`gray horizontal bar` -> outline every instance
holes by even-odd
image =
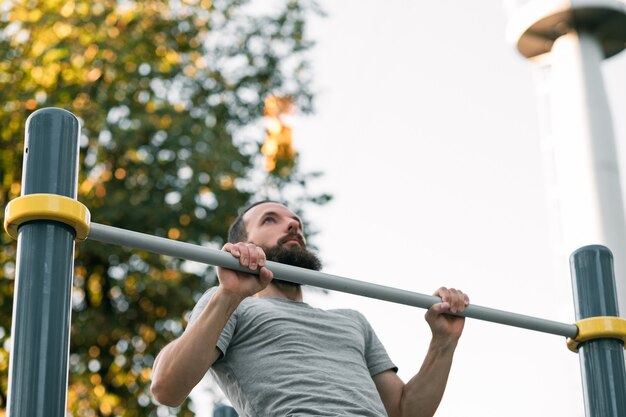
[[[219,266],[245,272],[252,272],[240,265],[238,261],[228,253],[214,249],[145,234],[95,223],[90,223],[89,239],[107,243],[120,245],[207,264]],[[268,261],[267,268],[273,272],[275,278],[288,281],[392,302],[426,309],[442,300],[438,297],[411,292],[377,284],[369,283],[325,273]],[[461,315],[466,317],[573,338],[577,336],[578,329],[576,325],[563,323],[470,304]]]

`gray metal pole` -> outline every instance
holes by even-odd
[[[618,339],[594,339],[581,343],[579,349],[586,417],[626,417],[626,375],[624,359],[624,344]],[[613,258],[609,249],[599,244],[580,248],[571,255],[570,259],[576,316],[577,320],[601,316],[619,316],[616,287],[613,272]]]
[[[71,297],[75,231],[67,225],[51,221],[39,220],[21,224],[18,233],[16,275],[12,323],[12,342],[10,361],[7,411],[9,417],[63,417],[66,413]],[[27,119],[22,184],[22,195],[41,193],[57,194],[76,199],[77,190],[79,123],[74,115],[62,109],[47,108],[36,111]]]
[[[95,223],[91,223],[88,239],[135,248],[170,256],[247,272],[251,272],[240,266],[238,261],[228,253],[218,250],[140,233]],[[271,270],[276,278],[297,283],[319,287],[422,308],[428,308],[441,300],[437,297],[426,295],[310,270],[268,261],[267,268]],[[575,338],[578,331],[577,326],[474,305],[469,305],[462,314],[463,316],[567,337]]]

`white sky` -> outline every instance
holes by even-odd
[[[571,323],[575,322],[567,261],[556,257],[546,199],[532,63],[524,59],[506,38],[507,17],[501,1],[419,1],[323,0],[328,17],[313,20],[312,34],[318,43],[312,54],[318,107],[314,116],[298,119],[294,127],[295,141],[304,169],[325,171],[325,177],[316,183],[316,189],[333,192],[335,200],[325,207],[308,210],[309,219],[321,232],[316,238],[327,272],[428,294],[441,285],[463,288],[476,304]],[[438,416],[584,416],[578,356],[567,350],[564,338],[468,319]],[[345,307],[358,309],[368,317],[406,381],[419,369],[430,335],[421,310],[339,293],[323,296],[308,293],[308,302],[318,307]],[[604,62],[605,76],[622,163],[622,187],[626,182],[626,51]]]

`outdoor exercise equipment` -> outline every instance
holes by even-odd
[[[213,249],[144,234],[91,222],[88,209],[77,201],[79,123],[75,116],[62,109],[49,108],[36,111],[27,119],[21,196],[13,200],[5,207],[5,230],[18,241],[12,344],[9,374],[8,417],[64,416],[66,406],[74,242],[87,239],[110,243],[247,272],[230,254]],[[467,317],[568,337],[568,348],[579,353],[582,369],[586,416],[591,417],[622,417],[626,415],[626,373],[624,365],[624,344],[626,340],[626,320],[619,318],[611,252],[603,246],[595,245],[579,249],[570,257],[577,323],[568,324],[470,304],[461,315]],[[267,267],[280,279],[427,309],[441,299],[435,297],[267,261]]]

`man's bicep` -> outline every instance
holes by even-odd
[[[404,385],[403,381],[399,377],[393,370],[388,370],[375,375],[372,377],[382,401],[389,416],[389,417],[400,416],[400,402]]]

